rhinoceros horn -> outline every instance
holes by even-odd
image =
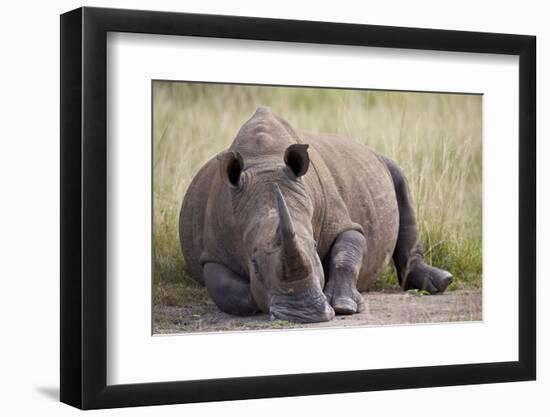
[[[285,200],[280,190],[279,186],[275,183],[275,191],[277,202],[279,218],[279,234],[281,242],[283,248],[282,252],[283,276],[285,281],[295,281],[306,278],[311,272],[311,265],[305,257],[303,252],[299,247],[294,225]]]

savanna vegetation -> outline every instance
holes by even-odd
[[[406,175],[415,204],[427,261],[452,272],[455,280],[449,289],[480,289],[482,282],[482,97],[475,95],[441,94],[379,91],[249,86],[167,82],[154,82],[153,95],[153,172],[154,208],[153,218],[154,262],[154,302],[163,305],[182,305],[189,301],[207,300],[206,293],[187,273],[179,242],[178,229],[179,211],[184,194],[194,175],[207,160],[229,146],[240,127],[260,105],[269,106],[297,128],[348,136],[396,160]],[[395,272],[390,265],[375,289],[382,290],[397,286]]]

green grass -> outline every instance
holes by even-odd
[[[449,289],[481,288],[482,278],[482,102],[481,96],[325,89],[314,89],[155,82],[153,94],[154,112],[153,138],[154,200],[154,301],[161,303],[183,304],[191,300],[202,300],[208,296],[188,275],[179,245],[178,228],[179,211],[184,194],[193,176],[209,158],[229,146],[240,127],[260,105],[269,106],[297,128],[348,136],[396,160],[405,173],[416,208],[427,261],[452,272],[455,278]],[[389,266],[374,289],[394,288],[397,284],[394,270]]]

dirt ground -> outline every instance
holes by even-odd
[[[392,325],[399,324],[474,321],[482,321],[482,296],[480,290],[458,290],[439,295],[432,296],[411,292],[403,292],[399,290],[384,291],[363,293],[366,308],[363,313],[347,316],[338,316],[330,322],[305,324],[297,324],[279,320],[271,321],[267,314],[261,314],[250,317],[239,317],[226,314],[220,311],[211,300],[187,304],[183,306],[168,306],[156,305],[153,309],[153,333],[157,334],[199,332],[213,332],[229,330],[245,330],[332,327],[343,327],[359,325]]]

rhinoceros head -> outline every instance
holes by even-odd
[[[314,322],[330,320],[335,316],[323,293],[324,275],[313,234],[313,205],[308,195],[305,179],[310,163],[307,144],[292,142],[287,124],[269,111],[258,110],[254,116],[244,125],[231,148],[218,156],[221,177],[231,195],[232,206],[236,237],[242,239],[243,256],[248,270],[252,294],[259,307],[265,312],[270,313],[272,318],[302,322]]]

